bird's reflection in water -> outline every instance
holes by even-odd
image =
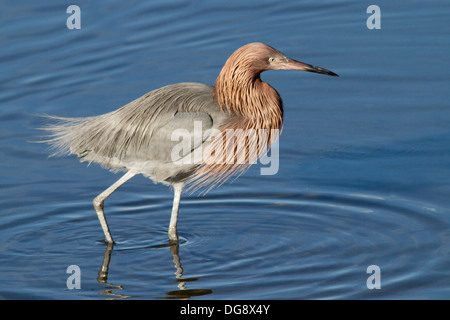
[[[108,300],[124,299],[132,297],[112,291],[116,291],[123,290],[123,286],[109,283],[108,280],[109,265],[113,248],[113,243],[108,243],[105,251],[102,265],[97,277],[97,281],[102,284],[103,284],[109,287],[103,291],[98,293],[102,295],[107,295],[112,296]]]
[[[174,274],[178,289],[176,290],[166,292],[165,296],[160,298],[167,299],[189,299],[190,297],[204,295],[212,293],[212,290],[208,289],[190,289],[186,288],[186,283],[198,280],[200,278],[183,278],[183,273],[184,271],[181,264],[181,260],[179,254],[179,242],[169,242],[168,244],[153,246],[154,247],[168,246],[173,257],[173,262],[176,270]],[[122,285],[112,284],[108,282],[109,265],[114,244],[108,243],[105,251],[102,265],[97,277],[98,282],[107,286],[107,288],[98,294],[112,296],[108,298],[110,300],[132,298],[133,296],[122,294],[119,291],[124,289]]]
[[[176,269],[175,273],[178,290],[168,291],[163,298],[170,299],[189,299],[190,297],[204,295],[212,293],[212,290],[208,289],[186,289],[186,283],[198,280],[198,278],[183,278],[183,273],[184,271],[181,264],[179,253],[179,242],[173,242],[169,243],[170,251],[173,257],[173,261]]]

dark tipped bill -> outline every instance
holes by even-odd
[[[284,69],[299,70],[317,73],[333,76],[338,76],[337,74],[331,71],[324,68],[319,67],[301,62],[292,59],[288,59],[283,65]]]

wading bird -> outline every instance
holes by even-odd
[[[115,111],[97,116],[81,118],[65,118],[48,116],[56,122],[43,128],[51,132],[47,141],[54,149],[54,154],[76,154],[81,162],[97,163],[113,171],[126,171],[124,175],[94,199],[93,203],[107,242],[114,243],[103,210],[105,199],[124,183],[137,174],[142,174],[155,182],[173,186],[174,192],[173,205],[168,232],[170,241],[178,241],[177,228],[177,220],[181,193],[184,186],[189,184],[194,187],[215,186],[237,173],[242,173],[252,163],[268,150],[277,137],[283,122],[283,109],[281,97],[271,86],[260,79],[260,74],[267,70],[301,70],[334,76],[338,75],[325,69],[288,58],[281,52],[263,43],[250,43],[238,49],[227,60],[213,86],[196,83],[182,83],[166,86],[150,92]],[[180,129],[189,133],[190,149],[183,148],[175,157],[173,151],[177,141],[173,141],[173,132]],[[177,161],[191,156],[200,148],[210,151],[202,153],[201,162]],[[237,129],[240,133],[231,141],[218,133]],[[264,130],[267,134],[250,137],[246,132],[250,130]],[[201,123],[203,135],[197,137],[193,129],[195,123]],[[237,155],[247,155],[247,162],[233,161]],[[212,132],[216,132],[214,138]]]

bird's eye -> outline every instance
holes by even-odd
[[[270,56],[269,61],[270,63],[274,62],[275,58],[271,57]]]

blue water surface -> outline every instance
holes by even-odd
[[[369,1],[92,1],[80,0],[81,29],[67,29],[68,1],[3,1],[0,13],[0,299],[101,299],[114,298],[143,299],[178,298],[207,299],[450,299],[450,200],[449,23],[450,7],[446,1],[376,1],[381,11],[381,29],[367,28]],[[98,166],[79,164],[75,156],[51,159],[45,145],[37,143],[43,133],[36,129],[44,125],[40,113],[78,118],[110,112],[154,89],[178,82],[199,82],[212,85],[229,55],[242,45],[254,41],[265,42],[297,60],[327,68],[339,74],[339,78],[294,71],[267,71],[261,78],[275,87],[284,100],[285,124],[279,143],[279,169],[275,175],[260,175],[261,164],[254,165],[243,177],[201,196],[187,193],[182,196],[179,225],[180,245],[169,245],[167,235],[173,191],[141,176],[133,178],[105,201],[105,211],[116,243],[112,249],[106,246],[91,200],[120,177]],[[81,269],[81,289],[69,290],[67,268],[73,264]],[[369,289],[367,267],[378,265],[380,289]]]

